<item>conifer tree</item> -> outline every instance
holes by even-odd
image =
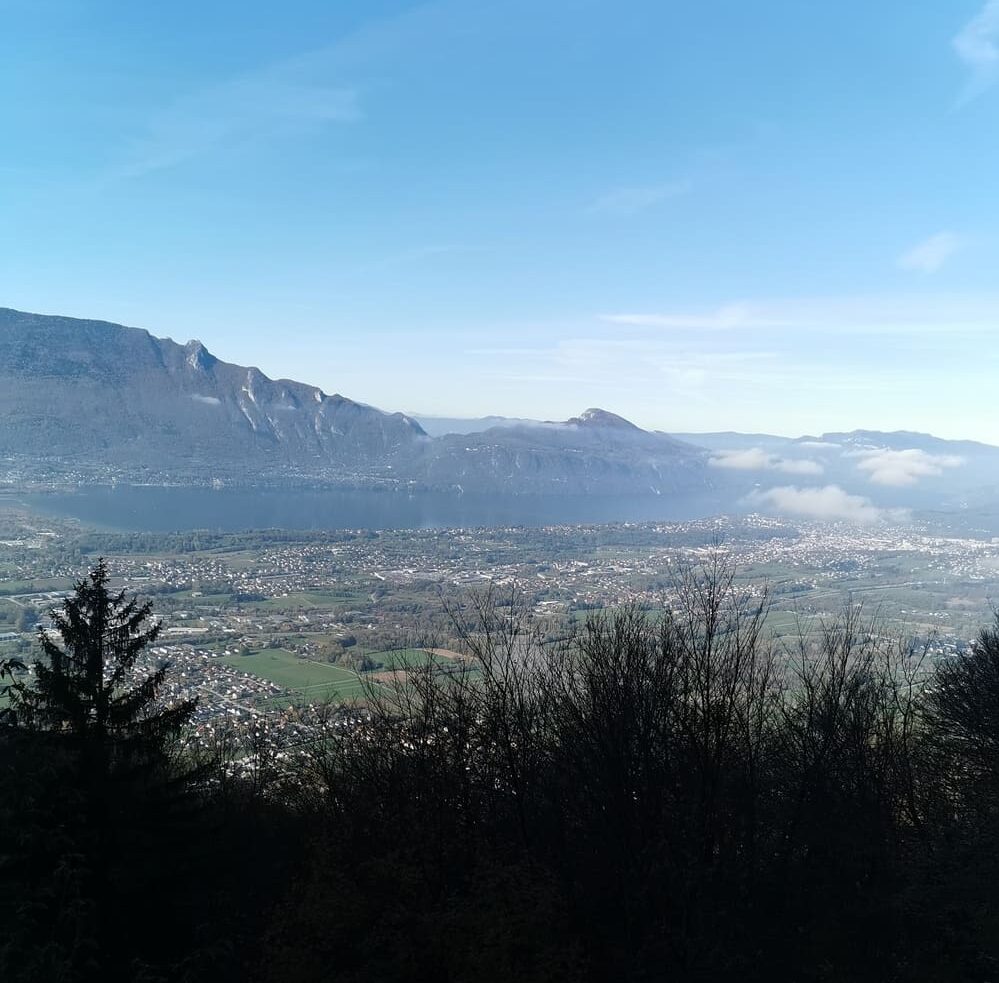
[[[183,896],[190,874],[184,870],[198,805],[192,789],[197,772],[182,752],[180,735],[195,706],[192,700],[167,705],[161,697],[169,666],[144,667],[139,660],[145,649],[157,639],[161,625],[151,620],[151,605],[110,588],[108,567],[102,559],[51,617],[52,627],[38,629],[43,658],[34,661],[32,679],[19,678],[9,685],[8,739],[19,755],[10,778],[24,788],[0,825],[19,831],[19,850],[0,860],[0,893],[18,898],[7,944],[0,944],[0,979],[63,978],[104,981],[129,978],[135,967],[167,961],[181,928],[170,928],[172,895]]]
[[[154,750],[179,731],[194,709],[193,702],[182,702],[169,708],[156,705],[169,667],[165,662],[143,676],[135,672],[139,655],[158,637],[162,625],[150,622],[151,602],[126,597],[125,591],[111,592],[107,565],[102,558],[88,577],[76,584],[74,594],[51,616],[58,642],[46,628],[39,628],[39,640],[46,659],[34,662],[34,684],[22,683],[12,688],[12,708],[19,725],[34,730],[67,732],[92,744],[113,743],[120,750],[135,745]]]

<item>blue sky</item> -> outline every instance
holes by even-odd
[[[919,430],[999,441],[999,0],[939,3],[706,0],[454,0],[421,4],[372,0],[139,4],[119,0],[0,0],[0,305],[135,324],[181,341],[197,336],[219,356],[388,408],[446,415],[504,414],[558,419],[596,404],[660,430],[739,429],[792,434],[858,427]]]

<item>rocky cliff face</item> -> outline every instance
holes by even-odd
[[[96,458],[162,466],[201,463],[245,467],[276,465],[358,468],[382,464],[398,452],[428,439],[418,424],[401,413],[389,414],[302,383],[267,378],[259,369],[221,362],[196,340],[183,345],[154,337],[144,330],[102,322],[36,315],[0,309],[0,453],[27,453],[90,461]]]

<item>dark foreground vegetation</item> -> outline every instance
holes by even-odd
[[[593,620],[564,644],[543,646],[502,609],[485,602],[451,612],[480,670],[449,676],[414,667],[390,697],[372,697],[369,721],[343,728],[333,710],[313,741],[278,759],[260,734],[218,735],[213,747],[195,749],[184,737],[189,705],[165,707],[157,699],[163,674],[135,678],[134,657],[155,635],[147,607],[110,592],[102,565],[65,605],[30,686],[5,667],[9,692],[0,739],[0,979],[6,981],[477,981],[618,980],[999,980],[999,628],[984,629],[969,655],[932,668],[918,652],[876,631],[855,608],[803,639],[797,651],[774,650],[764,631],[765,607],[738,596],[728,572],[716,566],[684,577],[673,609],[657,621],[632,610]]]

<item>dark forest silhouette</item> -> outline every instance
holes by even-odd
[[[148,605],[110,591],[103,563],[78,587],[39,642],[45,653],[30,682],[2,665],[10,702],[0,729],[0,980],[282,981],[730,980],[989,980],[999,971],[999,625],[983,629],[969,653],[934,667],[921,650],[884,634],[855,607],[802,639],[794,651],[778,648],[765,630],[766,601],[741,595],[725,565],[714,563],[681,576],[672,606],[658,619],[634,609],[593,617],[573,637],[553,645],[487,597],[454,604],[451,617],[475,667],[442,674],[432,665],[410,668],[396,686],[372,692],[362,722],[345,728],[335,708],[316,722],[317,738],[277,758],[258,736],[219,735],[214,748],[192,752],[182,739],[192,706],[163,704],[165,668],[137,673],[134,659],[157,634]]]

